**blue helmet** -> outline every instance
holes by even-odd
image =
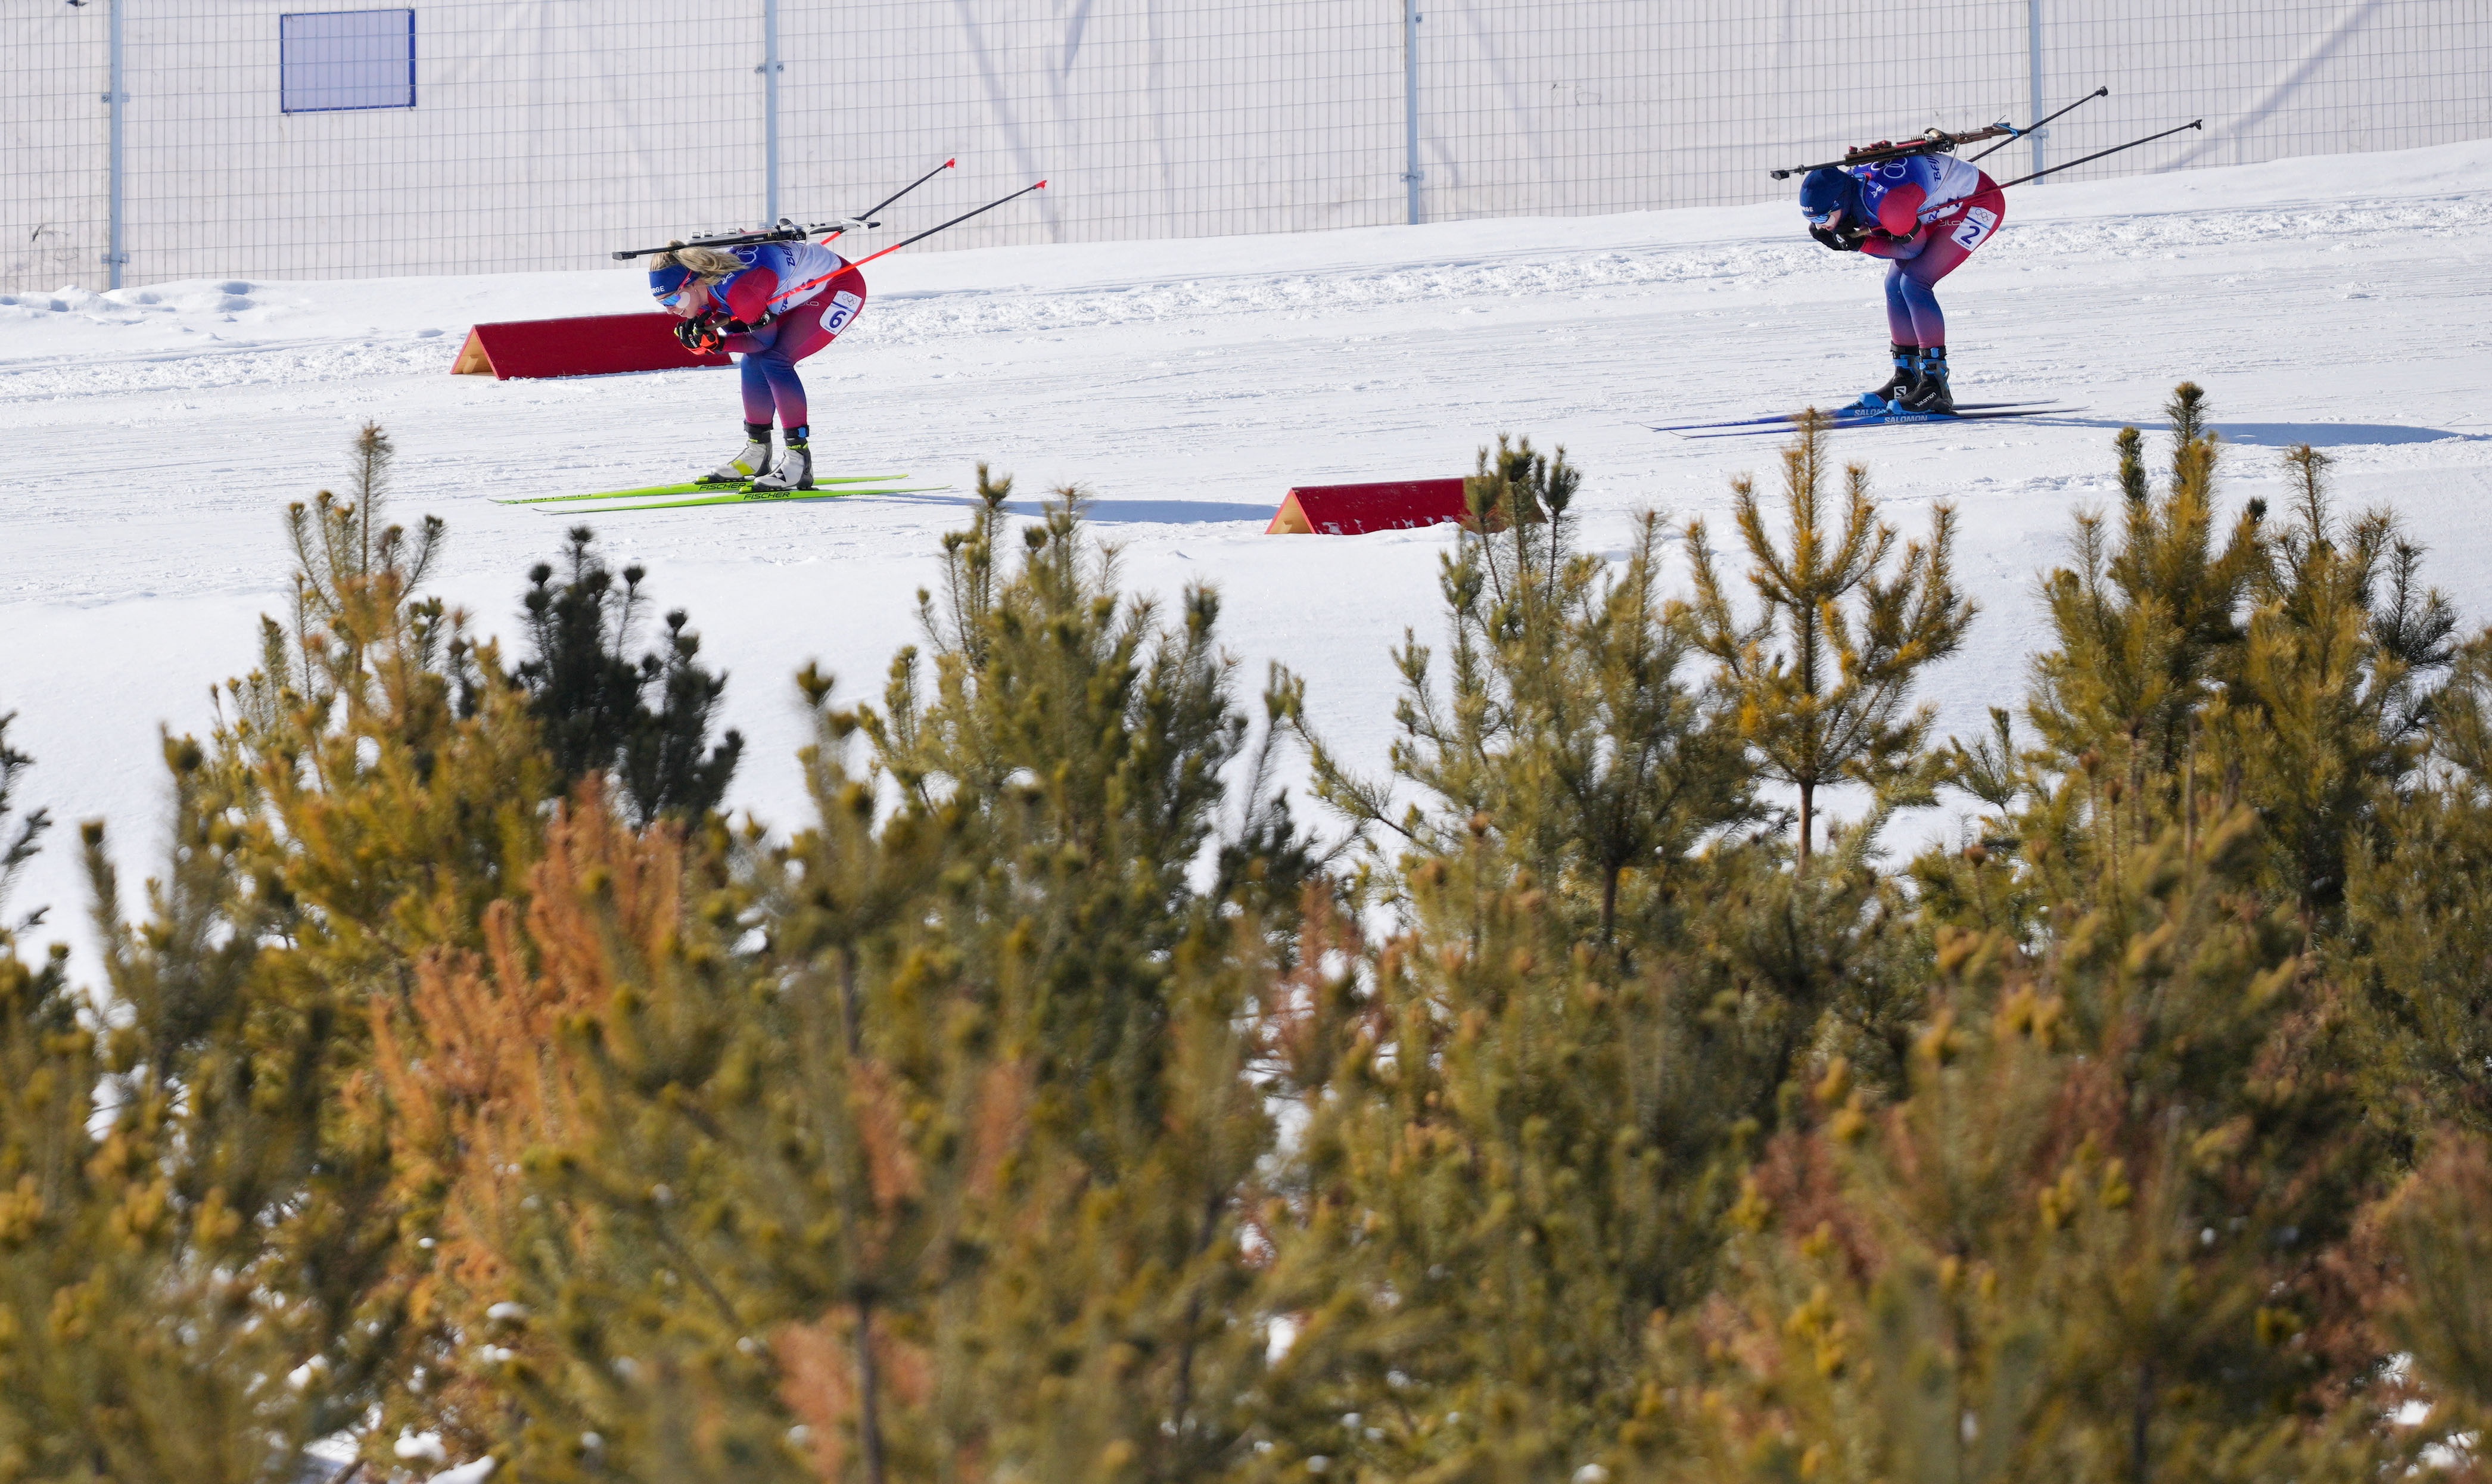
[[[1812,219],[1824,218],[1838,210],[1850,215],[1859,215],[1860,182],[1848,171],[1837,167],[1827,166],[1810,171],[1804,179],[1798,197],[1799,208]]]

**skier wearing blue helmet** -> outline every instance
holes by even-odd
[[[2004,218],[2003,192],[1987,174],[1971,163],[1939,154],[1921,154],[1853,165],[1820,167],[1806,174],[1798,197],[1812,236],[1830,249],[1888,259],[1885,284],[1894,371],[1885,384],[1862,397],[1862,408],[1952,415],[1955,406],[1948,383],[1945,323],[1933,287],[1993,234]]]
[[[1799,195],[1799,204],[1803,214],[1809,216],[1813,223],[1840,215],[1859,220],[1860,182],[1848,171],[1838,167],[1822,167],[1808,172],[1803,179]],[[1824,241],[1828,232],[1823,225],[1812,225],[1812,234]]]

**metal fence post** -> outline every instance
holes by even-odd
[[[762,65],[756,70],[763,75],[764,145],[764,224],[775,224],[780,216],[781,129],[779,101],[782,65],[780,58],[779,0],[762,0],[763,43],[764,56]]]
[[[2027,0],[2029,27],[2029,76],[2031,116],[2037,120],[2045,116],[2042,38],[2040,8],[2041,0]],[[2045,140],[2048,130],[2036,130],[2031,134],[2032,172],[2037,174],[2045,169]]]
[[[1416,52],[1420,16],[1417,0],[1404,0],[1406,167],[1403,177],[1407,192],[1407,216],[1409,224],[1420,224],[1422,218],[1419,139],[1418,66]]]
[[[108,179],[107,192],[108,236],[104,259],[108,272],[108,289],[122,288],[128,254],[125,248],[124,163],[125,134],[124,0],[108,0],[108,90],[104,98],[108,107]]]

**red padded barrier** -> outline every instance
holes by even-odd
[[[682,345],[671,333],[676,318],[662,312],[544,320],[504,322],[475,325],[453,368],[454,373],[493,374],[497,379],[560,377],[731,365],[725,351],[698,356]]]
[[[1314,533],[1346,534],[1421,527],[1467,519],[1468,513],[1462,478],[1292,488],[1268,527],[1265,534]]]

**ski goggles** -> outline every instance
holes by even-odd
[[[657,296],[656,301],[662,308],[672,309],[679,307],[693,292],[698,286],[697,280],[677,288],[670,292]]]
[[[1823,228],[1829,228],[1846,214],[1844,208],[1839,205],[1824,212],[1810,215],[1808,219],[1812,226]]]

